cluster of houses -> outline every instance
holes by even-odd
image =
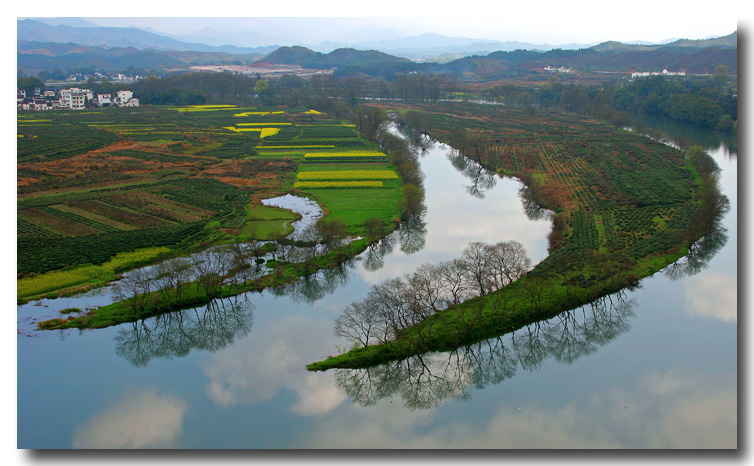
[[[652,72],[647,71],[637,72],[633,72],[631,75],[632,80],[637,77],[643,77],[661,75],[671,76],[669,75],[685,76],[686,72],[685,69],[680,71],[672,72],[665,69],[661,72],[654,71]]]
[[[556,72],[563,73],[571,73],[575,72],[569,67],[562,66],[560,67],[553,67],[548,65],[544,67],[544,71],[546,71],[552,73]]]
[[[118,106],[123,107],[139,107],[139,98],[133,98],[133,91],[123,90],[118,91],[115,95],[108,93],[95,94],[92,90],[76,88],[62,89],[58,92],[50,90],[43,91],[36,87],[32,96],[28,96],[25,90],[17,89],[17,109],[22,110],[37,110],[72,109],[76,110],[85,108]]]
[[[94,72],[94,74],[74,73],[67,76],[65,81],[72,82],[84,82],[92,78],[98,81],[100,81],[104,79],[110,82],[131,83],[144,78],[144,76],[134,75],[128,75],[121,73],[109,74],[98,72]]]

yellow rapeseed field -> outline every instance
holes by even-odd
[[[265,127],[267,128],[262,128],[260,134],[260,138],[264,138],[278,133],[279,132],[279,128],[273,128]]]
[[[365,187],[374,188],[378,188],[383,187],[383,181],[301,181],[294,183],[294,188],[361,188]]]
[[[235,117],[256,116],[263,116],[277,114],[285,114],[285,112],[283,111],[258,111],[254,112],[245,112],[234,114]]]
[[[338,171],[307,171],[298,173],[297,179],[302,181],[309,180],[372,180],[397,179],[398,175],[393,170],[342,170]]]
[[[271,127],[280,126],[285,126],[292,125],[292,123],[288,122],[268,122],[264,123],[237,123],[236,126],[273,126]]]
[[[336,152],[310,153],[306,153],[304,158],[321,158],[325,157],[329,158],[334,157],[385,157],[387,156],[383,153],[375,151],[349,151],[347,152]]]
[[[330,148],[334,148],[334,145],[296,145],[298,146],[290,145],[269,145],[265,144],[265,145],[256,147],[259,149],[309,149]]]

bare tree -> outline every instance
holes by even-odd
[[[155,284],[160,291],[164,303],[169,306],[171,305],[171,297],[174,292],[178,301],[181,300],[185,284],[190,281],[192,264],[187,258],[179,257],[164,261],[155,266],[154,272],[155,274]]]
[[[336,336],[343,337],[358,341],[363,346],[368,346],[370,343],[370,338],[373,340],[378,337],[379,323],[380,317],[376,310],[375,306],[367,302],[362,303],[352,303],[348,305],[340,316],[335,320],[334,333]]]
[[[427,264],[423,264],[418,267],[414,273],[408,276],[408,283],[407,292],[410,297],[410,305],[414,313],[421,317],[422,320],[432,314],[444,309],[446,300],[444,297],[443,283],[440,279],[438,267]]]
[[[465,270],[471,282],[473,282],[479,291],[479,295],[483,296],[487,294],[490,283],[489,257],[487,245],[481,242],[472,242],[464,249],[462,257]]]
[[[438,280],[444,291],[445,307],[456,305],[468,299],[470,290],[466,274],[464,261],[460,259],[453,259],[453,260],[440,263],[437,267]]]
[[[527,257],[525,249],[522,244],[516,241],[508,241],[506,242],[499,242],[487,248],[488,258],[488,262],[494,283],[496,288],[499,289],[519,279],[531,269],[531,260]]]
[[[196,276],[196,280],[204,290],[207,296],[213,297],[218,293],[229,271],[231,260],[231,256],[227,250],[215,250],[207,249],[198,254],[198,260],[195,266]]]
[[[348,233],[346,225],[340,220],[331,220],[333,221],[322,222],[318,222],[316,226],[324,248],[324,252],[329,252],[341,246]]]
[[[367,299],[375,303],[382,319],[386,323],[386,327],[391,334],[391,339],[395,338],[399,332],[415,323],[407,299],[407,285],[401,278],[395,278],[373,287],[368,296]]]
[[[123,301],[126,300],[129,304],[134,314],[145,309],[149,299],[149,293],[151,290],[153,282],[153,277],[143,269],[136,269],[129,273],[117,283],[114,290],[116,299]]]

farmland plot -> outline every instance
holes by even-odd
[[[295,214],[277,209],[274,215],[260,204],[260,200],[291,190],[319,199],[334,219],[347,214],[338,211],[340,204],[353,212],[364,209],[363,215],[378,213],[388,219],[396,215],[399,181],[375,145],[359,137],[354,127],[314,111],[288,113],[277,109],[239,108],[229,104],[173,108],[105,109],[88,112],[59,111],[37,118],[18,113],[18,206],[17,225],[19,278],[72,267],[103,266],[118,256],[143,262],[145,256],[135,252],[160,247],[160,257],[190,250],[199,243],[260,240],[290,233]],[[315,171],[317,166],[340,164],[352,161],[365,162],[363,170],[296,177],[304,161]],[[49,281],[69,286],[86,277],[105,275],[88,271]],[[367,204],[354,199],[338,203],[351,195],[338,191],[352,191],[356,198],[367,194],[373,200]],[[363,226],[362,219],[348,223],[357,231]],[[339,190],[327,189],[340,182]],[[321,183],[308,186],[297,183]]]

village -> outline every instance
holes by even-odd
[[[76,88],[74,87],[57,91],[35,88],[31,96],[23,89],[17,89],[17,109],[39,111],[43,110],[68,109],[81,110],[87,108],[98,108],[114,106],[123,107],[139,107],[139,99],[133,97],[133,92],[129,90],[120,90],[115,93],[96,93],[89,89]]]

